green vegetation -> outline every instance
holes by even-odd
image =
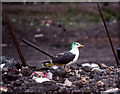
[[[96,22],[100,22],[101,20],[101,18],[99,12],[96,12],[85,10],[81,12],[79,8],[76,6],[71,6],[71,5],[67,8],[68,9],[62,12],[62,13],[58,11],[52,10],[54,11],[50,11],[49,8],[50,7],[45,7],[49,9],[41,10],[31,10],[29,9],[26,11],[27,10],[23,11],[24,10],[17,8],[19,9],[15,10],[10,11],[12,10],[5,11],[3,12],[7,12],[12,17],[11,19],[17,18],[15,19],[17,19],[17,23],[16,21],[13,21],[14,24],[18,24],[26,28],[35,29],[44,27],[45,26],[41,24],[40,19],[42,19],[46,16],[48,16],[48,18],[52,19],[58,23],[67,25],[68,26],[79,28],[79,27],[81,28],[85,28],[83,27],[89,26],[87,27],[91,26],[92,23]],[[104,7],[102,7],[102,12],[104,17],[107,22],[112,21],[118,19],[120,22],[120,15],[120,14],[118,15],[117,14],[116,12],[108,8]],[[34,21],[34,19],[37,19],[39,22],[39,24]],[[2,22],[3,26],[4,25],[6,24],[4,20]],[[34,25],[30,25],[32,21],[33,24],[34,22]],[[25,16],[21,16],[22,13]],[[21,23],[18,22],[21,20]],[[25,21],[23,20],[26,19]],[[118,16],[119,16],[119,17],[116,17]],[[28,16],[29,15],[31,16]]]
[[[120,17],[119,14],[117,15],[117,11],[114,11],[108,8],[102,7],[103,15],[104,15],[106,21],[111,21],[115,19],[117,20],[120,20],[120,18],[119,17]],[[117,16],[119,16],[118,18]]]
[[[74,15],[75,16],[79,14],[79,10],[78,7],[69,7],[67,13],[71,15],[72,17]]]

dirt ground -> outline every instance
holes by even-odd
[[[72,43],[72,42],[76,41],[82,44],[86,47],[80,49],[80,55],[79,59],[76,63],[88,62],[92,61],[93,62],[100,62],[104,63],[108,65],[115,65],[115,61],[106,33],[97,8],[96,3],[43,3],[39,3],[35,4],[31,3],[26,3],[26,5],[25,6],[22,2],[21,4],[15,3],[16,4],[10,3],[12,4],[3,3],[2,6],[2,13],[6,13],[9,17],[11,21],[18,40],[27,64],[32,65],[41,66],[41,62],[50,59],[50,58],[36,50],[35,49],[30,47],[22,42],[22,39],[25,39],[35,44],[45,51],[55,55],[61,52],[63,52],[69,50]],[[104,14],[107,21],[107,24],[112,38],[113,44],[115,48],[116,49],[118,45],[118,26],[116,17],[117,13],[118,5],[117,3],[110,3],[106,4],[99,4],[102,8]],[[17,62],[21,62],[20,60],[14,44],[10,33],[7,25],[3,16],[2,31],[2,54],[3,56],[7,56],[11,58],[14,58]],[[49,19],[53,21],[50,25],[49,27],[45,25],[42,25],[41,22],[45,17],[46,15]],[[39,33],[40,37],[35,38],[35,35],[38,35]]]

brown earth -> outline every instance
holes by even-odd
[[[3,9],[2,13],[6,13],[9,17],[13,25],[16,36],[20,44],[23,53],[26,60],[27,64],[32,65],[41,66],[41,62],[46,60],[50,58],[48,57],[25,44],[20,40],[24,39],[28,40],[31,42],[35,44],[45,51],[55,55],[59,53],[64,51],[69,50],[72,42],[77,41],[80,43],[85,45],[85,47],[80,49],[80,57],[77,63],[88,62],[90,61],[95,62],[100,62],[105,63],[108,65],[115,65],[115,61],[112,52],[107,36],[105,32],[103,24],[100,17],[98,13],[99,13],[95,3],[60,3],[59,4],[55,3],[46,4],[42,3],[38,3],[35,5],[31,3],[27,3],[26,5],[20,4],[9,4],[3,3],[2,7]],[[14,44],[10,33],[4,18],[3,17],[2,34],[2,44],[7,44],[7,46],[3,46],[2,49],[2,55],[7,56],[11,58],[14,58],[17,62],[21,62],[20,60]],[[104,12],[105,13],[111,17],[114,17],[112,21],[110,17],[107,22],[115,49],[117,48],[118,44],[118,27],[114,13],[117,14],[117,10],[118,4],[116,3],[110,3],[106,6],[100,4],[102,8],[111,10],[112,12],[109,11],[111,14]],[[48,18],[53,20],[53,24],[49,25],[51,27],[41,26],[41,20],[46,16],[50,17]],[[44,36],[37,38],[33,37],[37,34],[41,34]],[[72,22],[72,26],[71,27],[70,22]],[[34,25],[29,25],[32,23]],[[107,20],[107,15],[106,18]]]

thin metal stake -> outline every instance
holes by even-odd
[[[42,50],[37,46],[30,42],[24,39],[22,41],[28,45],[36,49],[42,53],[50,57],[51,58],[52,58],[55,57],[50,54]]]
[[[119,64],[119,62],[117,56],[115,52],[115,50],[112,43],[111,36],[110,35],[106,24],[102,13],[100,7],[98,3],[97,6],[99,10],[102,20],[104,24],[105,29],[109,40],[113,53],[116,61],[117,67]]]
[[[20,58],[23,66],[25,67],[26,66],[26,62],[22,53],[21,49],[20,49],[18,41],[17,41],[15,33],[11,23],[7,15],[4,15],[5,18],[10,31],[15,45],[18,52]]]

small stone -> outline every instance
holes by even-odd
[[[64,83],[66,86],[72,86],[72,82],[70,82],[67,78]]]
[[[53,94],[58,94],[58,92],[56,91],[54,91]]]
[[[110,71],[114,71],[114,67],[113,66],[109,66],[108,68]]]
[[[24,75],[20,73],[19,76],[20,77],[22,77]]]
[[[82,80],[80,82],[83,84],[89,84],[89,81],[85,79],[90,78],[88,77],[84,77],[80,79]]]
[[[103,86],[104,84],[104,82],[100,81],[98,81],[97,84],[99,86]]]
[[[18,81],[14,81],[13,85],[14,83],[14,86],[21,86],[22,85],[22,81],[21,83],[18,79]]]
[[[83,87],[83,84],[78,82],[77,81],[76,86],[79,88]]]
[[[3,75],[3,78],[5,77],[6,78],[11,81],[15,80],[19,78],[19,76],[18,75],[13,75],[13,74],[8,73]],[[3,80],[4,80],[4,79]]]
[[[98,64],[101,69],[104,69],[108,67],[104,64],[99,62]]]
[[[83,94],[81,90],[77,89],[74,89],[72,92],[72,94]]]
[[[23,76],[30,76],[32,74],[32,70],[27,66],[26,67],[22,67],[21,74],[22,72]]]
[[[84,71],[89,72],[93,69],[92,68],[88,66],[84,66],[83,69]]]

